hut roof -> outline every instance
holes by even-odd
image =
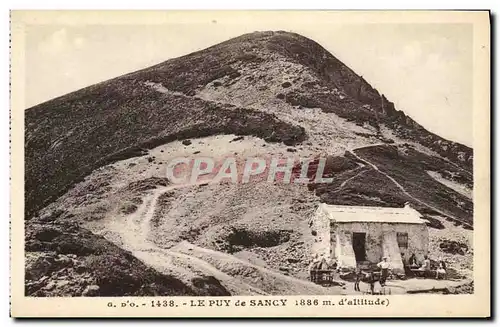
[[[419,224],[425,224],[425,220],[423,220],[421,214],[415,209],[411,208],[409,204],[402,208],[377,207],[361,206],[329,205],[323,203],[319,206],[318,210],[324,213],[332,220],[334,220],[338,223],[363,222],[376,223],[396,223]]]

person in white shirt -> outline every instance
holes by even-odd
[[[446,279],[446,265],[445,261],[441,258],[439,258],[438,263],[438,267],[436,271],[436,279],[439,279],[440,277],[440,276],[444,279]]]
[[[426,254],[424,257],[424,260],[421,267],[418,269],[421,271],[423,271],[423,275],[426,279],[427,278],[431,275],[431,262],[428,256]]]
[[[380,262],[376,265],[381,269],[380,284],[382,287],[385,286],[386,281],[388,276],[388,272],[390,268],[390,264],[387,257],[383,257],[381,262]]]

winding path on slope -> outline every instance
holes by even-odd
[[[349,149],[346,150],[354,156],[359,160],[365,163],[381,174],[387,178],[402,191],[405,195],[413,200],[418,203],[424,206],[437,212],[443,216],[448,218],[461,224],[468,226],[469,228],[473,228],[473,226],[447,213],[446,213],[439,209],[415,197],[411,194],[398,182],[392,177],[386,173],[380,170],[378,166],[366,159],[361,157],[355,153],[355,150],[371,147],[378,146],[381,144],[375,144],[371,145],[355,148]]]
[[[252,285],[237,276],[231,276],[210,263],[198,257],[182,252],[176,251],[174,247],[170,249],[161,248],[149,239],[151,225],[158,203],[158,199],[165,193],[187,185],[174,185],[156,189],[143,197],[143,202],[136,212],[125,217],[121,220],[110,216],[106,228],[119,236],[120,245],[146,264],[163,273],[180,272],[186,276],[193,275],[193,270],[199,273],[212,276],[219,280],[224,287],[229,290],[231,294],[240,295],[249,295],[254,294],[265,295],[269,294],[258,287]],[[293,285],[297,285],[302,289],[315,290],[320,294],[326,294],[325,289],[311,282],[284,275],[278,272],[248,262],[227,254],[195,246],[184,242],[193,247],[200,253],[212,256],[225,256],[230,257],[232,262],[254,269],[258,270],[259,274],[273,277]],[[179,250],[186,246],[177,246]]]
[[[249,295],[256,294],[265,295],[266,292],[240,281],[229,275],[222,272],[212,265],[205,261],[195,257],[186,254],[168,250],[159,247],[148,239],[150,228],[150,223],[156,209],[159,197],[164,193],[185,185],[175,185],[173,186],[163,187],[156,189],[151,193],[143,196],[143,202],[136,212],[127,216],[122,220],[115,217],[111,217],[106,225],[106,229],[119,236],[118,240],[112,238],[111,241],[115,241],[120,246],[129,251],[136,257],[161,273],[170,274],[174,272],[180,273],[185,277],[196,277],[193,270],[199,273],[212,276],[219,280],[224,287],[232,294],[245,295]],[[103,235],[107,238],[111,237],[108,235]]]

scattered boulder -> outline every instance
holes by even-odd
[[[212,276],[203,276],[201,277],[196,277],[191,280],[193,287],[195,287],[198,294],[208,296],[228,296],[232,294],[216,279]]]
[[[120,212],[126,215],[134,213],[138,208],[134,203],[127,202],[121,207]]]
[[[41,277],[46,275],[57,269],[55,262],[55,254],[45,253],[37,258],[32,262],[26,260],[26,279],[40,279]]]
[[[82,296],[98,296],[99,294],[100,287],[97,285],[88,285],[82,293]]]
[[[190,140],[183,140],[182,143],[183,145],[188,146],[192,144],[192,141]]]
[[[227,226],[216,231],[216,235],[214,235],[214,246],[220,251],[231,253],[237,252],[245,248],[250,248],[259,247],[264,248],[276,246],[289,241],[292,230],[256,230],[239,227]]]
[[[445,228],[445,227],[440,220],[426,215],[425,216],[424,214],[423,219],[427,220],[426,224],[428,227],[441,230]]]
[[[457,241],[444,239],[439,245],[440,249],[444,252],[453,254],[466,255],[464,254],[468,251],[468,247],[466,244]]]
[[[144,191],[157,188],[157,186],[166,186],[169,184],[169,180],[166,178],[155,177],[152,177],[132,182],[127,186],[127,189],[133,192],[137,192]],[[134,203],[139,204],[141,203],[139,202],[137,203],[134,199]]]
[[[50,241],[57,237],[57,236],[61,235],[61,231],[56,229],[49,226],[47,226],[47,227],[38,231],[39,232],[35,234],[36,239],[43,242]]]
[[[474,292],[474,282],[472,281],[469,283],[463,284],[456,287],[449,287],[442,293],[447,294],[473,294]]]
[[[233,142],[239,141],[244,139],[244,136],[241,136],[237,137],[231,140],[230,143]]]
[[[64,211],[59,209],[54,209],[56,210],[49,210],[39,217],[39,220],[45,222],[49,222],[57,220],[60,217],[65,213]]]

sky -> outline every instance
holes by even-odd
[[[100,24],[96,25],[60,24],[28,25],[25,34],[26,108],[104,80],[150,66],[166,60],[193,52],[242,34],[260,30],[282,30],[296,32],[316,41],[366,80],[395,104],[396,108],[403,111],[430,131],[448,139],[472,146],[472,31],[472,24],[358,24],[339,24],[323,20],[318,21],[271,20],[244,22],[208,20],[191,23],[174,23],[139,25]]]

